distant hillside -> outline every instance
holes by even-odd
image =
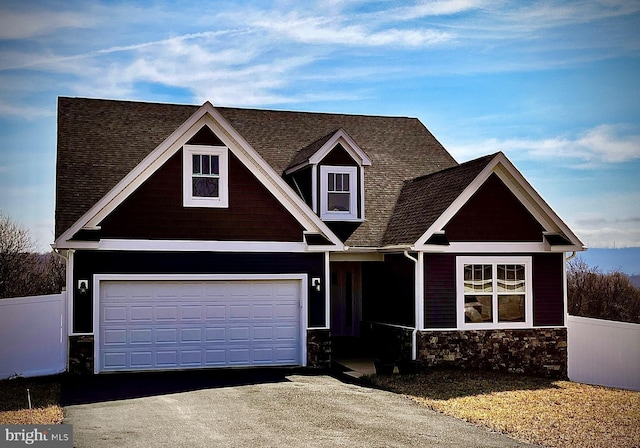
[[[629,277],[631,282],[634,286],[635,287],[640,289],[640,275],[633,275]]]
[[[640,276],[640,246],[633,248],[609,249],[594,248],[577,254],[591,267],[597,267],[604,272],[619,271],[632,276],[636,275]]]

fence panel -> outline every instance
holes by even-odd
[[[54,374],[62,372],[66,369],[66,353],[65,322],[64,315],[66,292],[61,294],[4,299],[0,299],[0,379],[6,378],[16,374],[27,377]]]
[[[635,390],[640,390],[640,324],[617,322],[573,316],[568,316],[568,376],[572,381]]]

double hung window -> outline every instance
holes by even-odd
[[[531,261],[530,257],[458,257],[457,266],[458,290],[458,310],[459,322],[464,326],[491,327],[514,327],[531,325],[532,320]]]
[[[354,220],[358,218],[357,207],[357,168],[349,166],[321,166],[320,171],[321,178],[320,187],[321,196],[320,200],[321,218],[327,220]]]
[[[228,151],[226,147],[191,145],[184,145],[183,150],[183,200],[184,206],[193,207],[228,207]]]

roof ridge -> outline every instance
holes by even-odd
[[[425,175],[410,179],[404,180],[405,184],[423,180],[424,179],[438,175],[444,174],[452,170],[456,170],[462,168],[467,167],[472,164],[477,163],[483,160],[493,160],[497,156],[503,152],[498,150],[498,152],[491,154],[479,157],[462,163],[455,166],[445,168],[441,170],[430,173]]]

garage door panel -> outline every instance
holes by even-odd
[[[109,352],[103,354],[102,359],[104,368],[107,369],[114,370],[123,369],[127,367],[127,359],[126,352]]]
[[[156,343],[163,344],[176,344],[178,341],[178,329],[174,328],[159,328],[155,330]]]
[[[212,328],[210,327],[205,329],[205,342],[215,342],[222,343],[226,342],[226,330],[224,327],[220,328]]]
[[[182,367],[197,366],[202,366],[202,350],[198,349],[184,349],[180,351],[180,364]]]
[[[232,304],[228,306],[228,315],[229,319],[244,320],[251,318],[251,306],[247,304],[245,305],[240,305]]]
[[[103,314],[104,318],[104,322],[127,322],[127,306],[109,306],[105,308]]]
[[[154,354],[150,351],[135,351],[130,353],[130,365],[134,368],[149,368],[153,367],[152,359]]]
[[[287,341],[293,341],[297,339],[298,332],[298,328],[292,325],[290,326],[280,326],[276,327],[275,332],[276,336],[276,340],[280,342]]]
[[[253,307],[252,314],[254,319],[259,319],[272,320],[274,317],[274,308],[272,304],[254,304]]]
[[[205,305],[206,310],[205,315],[207,320],[226,320],[226,305]]]
[[[253,328],[253,335],[252,339],[257,342],[272,341],[273,339],[273,326],[257,326]]]
[[[182,328],[181,331],[180,341],[183,343],[198,343],[202,342],[202,332],[201,328]]]
[[[233,326],[228,329],[228,341],[233,343],[234,342],[248,342],[250,339],[250,327],[247,326],[243,327]]]
[[[301,347],[299,281],[290,280],[266,281],[201,281],[197,282],[139,281],[103,281],[100,290],[100,335],[99,348],[100,370],[143,370],[204,367],[301,364]]]
[[[177,321],[178,317],[178,306],[157,305],[155,306],[156,318],[156,322],[173,322]]]
[[[129,306],[130,320],[132,322],[153,322],[153,306]]]
[[[129,342],[132,344],[144,344],[151,345],[153,342],[153,335],[154,331],[150,328],[146,328],[144,329],[131,329],[129,333],[129,338],[130,336]]]
[[[125,328],[119,329],[113,329],[103,330],[103,343],[106,345],[121,345],[127,343],[127,331]]]

